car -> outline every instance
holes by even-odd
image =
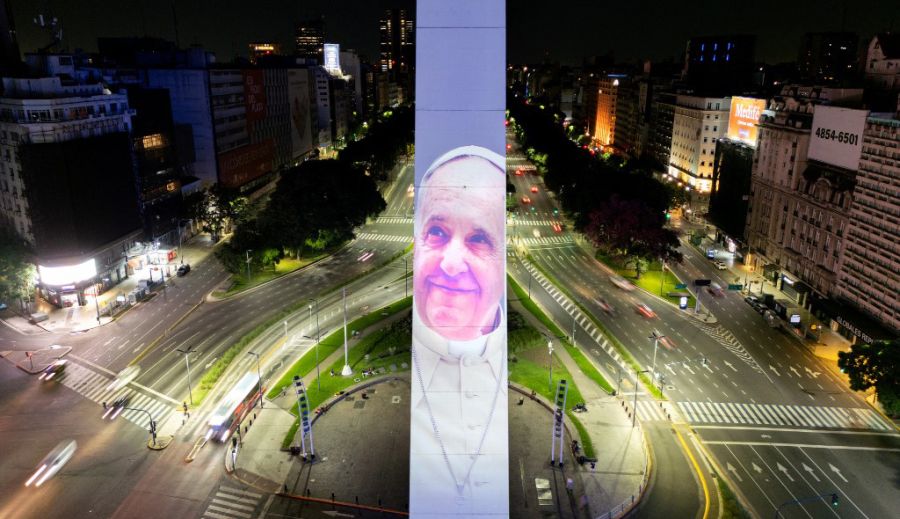
[[[183,264],[178,267],[176,273],[178,277],[182,277],[186,275],[186,274],[190,272],[191,268],[189,264]]]
[[[721,297],[725,294],[722,288],[718,283],[711,283],[707,288],[707,292],[712,295],[716,297]]]
[[[7,309],[8,307],[6,303],[4,303],[0,302],[0,311],[3,311]]]
[[[552,221],[551,226],[556,233],[561,233],[562,231],[562,225],[558,222],[553,222]]]
[[[541,233],[539,229],[535,228],[534,228],[532,232],[532,233],[535,238],[539,238],[541,237]]]
[[[526,196],[523,196],[521,200],[523,204],[531,204],[531,200],[530,197]]]
[[[44,369],[39,376],[39,380],[48,381],[64,372],[67,364],[67,360],[63,359],[57,359],[45,368]]]
[[[38,487],[58,472],[71,458],[74,454],[78,443],[74,440],[65,440],[61,442],[42,459],[33,475],[26,481],[25,486],[28,487],[33,486]]]
[[[611,275],[609,278],[611,282],[619,288],[626,291],[633,291],[636,287],[631,283],[621,276],[617,275]]]
[[[523,170],[521,169],[516,169],[515,171],[515,175],[518,176],[523,176],[524,174]]]
[[[727,265],[724,262],[720,261],[716,261],[714,264],[717,269],[720,270],[725,270],[727,269]]]
[[[751,307],[755,307],[759,304],[759,300],[755,296],[749,295],[744,298],[744,301],[750,305]]]
[[[647,305],[643,303],[637,303],[636,308],[637,312],[647,318],[652,318],[656,317],[655,312]]]
[[[128,405],[130,401],[128,397],[123,395],[115,399],[111,404],[107,404],[107,402],[102,402],[102,405],[105,411],[101,418],[113,420],[123,412]]]
[[[538,187],[536,186],[532,186],[530,190],[531,190],[532,193],[538,193],[539,191]]]
[[[612,316],[615,312],[615,309],[608,301],[603,298],[598,298],[593,300],[603,311]]]

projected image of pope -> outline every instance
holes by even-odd
[[[413,509],[424,512],[425,506],[436,511],[459,513],[478,502],[480,511],[501,488],[507,486],[506,330],[505,307],[505,158],[481,147],[467,146],[450,151],[435,161],[417,186],[415,220],[413,363],[411,448],[411,476],[418,490],[419,503],[411,503]]]

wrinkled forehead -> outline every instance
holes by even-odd
[[[453,199],[464,200],[470,198],[474,200],[482,200],[486,201],[496,199],[498,204],[502,205],[506,184],[504,171],[486,159],[475,156],[463,156],[451,160],[437,167],[425,175],[417,192],[417,207],[424,207],[430,203],[440,200]]]

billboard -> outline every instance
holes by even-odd
[[[731,103],[728,126],[726,136],[728,139],[741,141],[751,146],[756,146],[757,138],[757,126],[760,116],[766,105],[766,100],[740,97],[733,97]]]
[[[862,136],[868,111],[820,105],[815,106],[808,154],[808,158],[851,170],[858,170],[863,140]]]
[[[288,96],[290,107],[292,152],[291,157],[295,160],[306,155],[311,152],[313,148],[311,119],[312,115],[310,104],[310,93],[309,71],[305,69],[289,69],[288,74]]]
[[[251,131],[250,125],[266,117],[266,96],[263,70],[255,69],[244,69],[242,73],[246,114],[246,120],[248,124],[248,131]]]
[[[326,43],[324,46],[323,56],[324,54],[324,67],[331,75],[340,75],[341,71],[340,64],[340,44],[334,44]]]
[[[273,162],[275,148],[273,139],[270,138],[258,143],[249,144],[223,153],[218,155],[219,171],[219,181],[224,187],[237,188],[271,171]]]
[[[505,2],[501,0],[463,0],[462,4],[420,0],[417,4],[416,51],[416,159],[414,236],[413,317],[410,448],[410,517],[418,518],[464,516],[509,517],[509,484],[506,305],[505,198]]]

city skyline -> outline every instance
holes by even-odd
[[[756,60],[771,64],[796,60],[802,35],[809,32],[850,31],[864,39],[881,32],[895,30],[900,21],[897,9],[892,9],[889,2],[863,0],[848,7],[847,1],[829,0],[812,12],[797,4],[784,5],[770,0],[725,8],[716,3],[704,2],[698,7],[682,9],[665,2],[639,2],[618,6],[611,12],[615,23],[604,23],[609,17],[601,4],[572,0],[570,9],[548,8],[533,0],[507,3],[507,60],[511,63],[535,63],[547,60],[579,65],[584,57],[611,54],[620,62],[680,60],[689,37],[720,34],[756,34]],[[341,44],[343,49],[355,49],[372,60],[378,59],[378,19],[386,8],[416,9],[412,0],[379,0],[352,5],[353,16],[345,15],[349,2],[337,3],[316,0],[298,5],[284,0],[274,0],[248,14],[245,1],[227,0],[216,4],[216,15],[210,15],[193,5],[177,5],[178,39],[182,47],[199,44],[216,53],[218,61],[227,62],[238,56],[247,58],[247,44],[252,41],[277,41],[290,50],[297,21],[325,16],[327,41]],[[96,51],[96,37],[147,35],[175,41],[173,11],[145,0],[124,0],[116,11],[96,0],[87,0],[76,5],[59,1],[45,1],[42,6],[24,0],[10,0],[22,53],[47,45],[50,37],[31,22],[39,14],[52,14],[62,21],[64,44],[70,50]]]

